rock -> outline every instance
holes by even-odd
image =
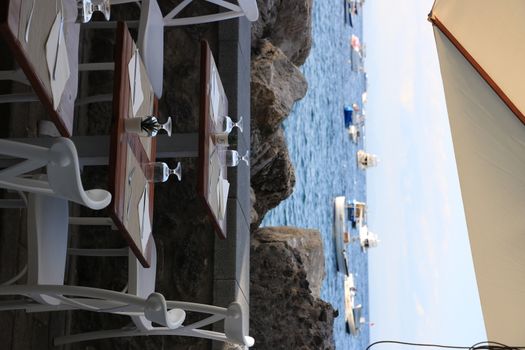
[[[261,242],[267,243],[272,242],[285,242],[291,247],[298,250],[304,266],[312,295],[317,298],[320,298],[321,288],[325,275],[324,262],[324,256],[323,245],[320,232],[314,229],[301,229],[294,227],[280,226],[282,227],[266,227],[258,230],[258,234],[257,239]]]
[[[290,113],[294,102],[304,97],[307,90],[307,83],[303,75],[300,71],[287,57],[281,50],[273,45],[268,40],[263,40],[252,57],[251,68],[251,100],[252,128],[259,128],[267,132],[272,132],[276,130],[280,124]]]
[[[254,232],[251,245],[250,294],[250,335],[256,339],[256,349],[336,349],[333,340],[333,320],[338,315],[331,305],[313,296],[309,288],[309,282],[304,262],[309,254],[301,250],[300,237],[304,233],[297,229],[263,228]],[[290,238],[279,237],[278,231],[284,231],[284,236]],[[312,232],[304,234],[312,236]]]
[[[267,41],[261,41],[258,52],[252,59],[251,109],[251,185],[253,192],[253,209],[251,215],[251,226],[252,230],[257,228],[268,210],[272,209],[291,194],[295,183],[295,173],[289,155],[281,125],[282,121],[289,115],[294,102],[305,95],[307,87],[306,81],[301,73],[280,50]]]
[[[258,40],[263,39],[267,39],[282,50],[282,51],[295,65],[299,66],[303,64],[308,56],[312,45],[312,6],[313,0],[285,1],[287,0],[258,0],[257,2],[260,13],[259,20],[252,25],[252,45],[257,45]]]
[[[267,212],[278,205],[281,201],[285,199],[292,193],[295,182],[295,172],[291,162],[285,140],[283,131],[280,127],[276,132],[265,138],[261,137],[259,130],[252,131],[251,150],[252,148],[251,161],[251,186],[254,193],[253,212],[251,216],[251,229],[253,230],[257,228]]]

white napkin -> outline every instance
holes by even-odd
[[[149,209],[149,187],[150,186],[146,185],[138,204],[139,224],[140,236],[141,240],[142,250],[145,251],[147,243],[150,237],[151,233],[151,223]]]
[[[220,162],[217,150],[210,157],[208,173],[209,179],[208,197],[208,201],[213,211],[218,218],[219,215],[219,211],[218,190],[217,186],[220,175]]]
[[[211,76],[211,80],[210,95],[212,111],[212,117],[216,120],[214,121],[219,122],[219,105],[220,99],[219,88],[217,78],[217,74],[218,74],[215,67],[212,68]]]
[[[50,76],[51,87],[53,99],[53,109],[57,109],[66,85],[70,75],[70,69],[68,59],[65,37],[64,36],[64,26],[60,31],[60,25],[62,18],[62,14],[60,11],[56,17],[49,34],[46,44],[46,56],[47,64]],[[55,77],[57,79],[53,79],[53,71],[55,67],[55,60],[57,67]],[[59,39],[60,34],[60,45],[58,49],[58,58],[57,55],[57,47]]]
[[[230,185],[228,181],[222,177],[222,171],[219,177],[217,185],[217,189],[218,211],[218,216],[220,220],[223,220],[225,216],[226,212],[228,193]]]
[[[130,85],[130,89],[131,93],[130,98],[132,105],[133,116],[135,117],[138,111],[144,100],[143,89],[142,91],[141,80],[140,57],[136,49],[135,52],[131,58],[128,65],[128,69]]]

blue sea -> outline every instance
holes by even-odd
[[[321,297],[340,311],[334,325],[334,338],[337,349],[364,349],[369,343],[369,327],[363,324],[360,335],[355,337],[345,332],[344,307],[343,275],[337,272],[334,243],[332,239],[333,197],[344,194],[348,199],[366,200],[366,173],[358,169],[356,163],[356,153],[358,149],[363,148],[366,138],[364,126],[361,130],[362,136],[357,145],[353,144],[344,127],[343,107],[356,102],[363,108],[361,101],[361,93],[366,90],[364,73],[353,71],[350,63],[351,55],[350,37],[353,33],[363,41],[362,12],[353,17],[353,28],[344,23],[343,0],[327,1],[313,1],[313,46],[309,57],[301,69],[309,84],[307,95],[295,105],[291,114],[283,124],[290,154],[296,173],[296,184],[292,195],[267,214],[263,222],[263,226],[287,225],[308,228],[315,228],[321,231],[324,246],[326,276],[323,284]],[[369,311],[368,298],[368,261],[366,253],[362,253],[355,242],[350,248],[350,269],[355,275],[358,292],[357,303],[363,304],[363,315],[368,320]],[[354,228],[350,234],[358,235]]]

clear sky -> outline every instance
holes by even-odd
[[[438,343],[467,346],[486,339],[463,211],[432,26],[427,19],[433,0],[367,0],[364,9],[364,41],[367,46],[367,56],[365,64],[369,78],[366,130],[366,146],[368,151],[377,154],[381,160],[378,168],[368,169],[367,186],[369,210],[368,221],[370,230],[379,234],[382,241],[379,247],[369,251],[370,308],[371,320],[375,324],[371,329],[371,340],[397,340]]]

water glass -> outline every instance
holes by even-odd
[[[229,167],[234,167],[238,165],[241,160],[244,161],[247,166],[249,166],[249,150],[247,150],[245,154],[241,157],[239,155],[238,151],[234,150],[220,150],[219,152],[221,161],[222,161],[226,162],[223,164]]]
[[[182,167],[179,161],[175,169],[170,169],[166,163],[162,162],[153,162],[145,164],[145,176],[147,181],[155,183],[164,182],[168,180],[169,176],[173,174],[177,177],[178,181],[181,181],[182,173]]]

